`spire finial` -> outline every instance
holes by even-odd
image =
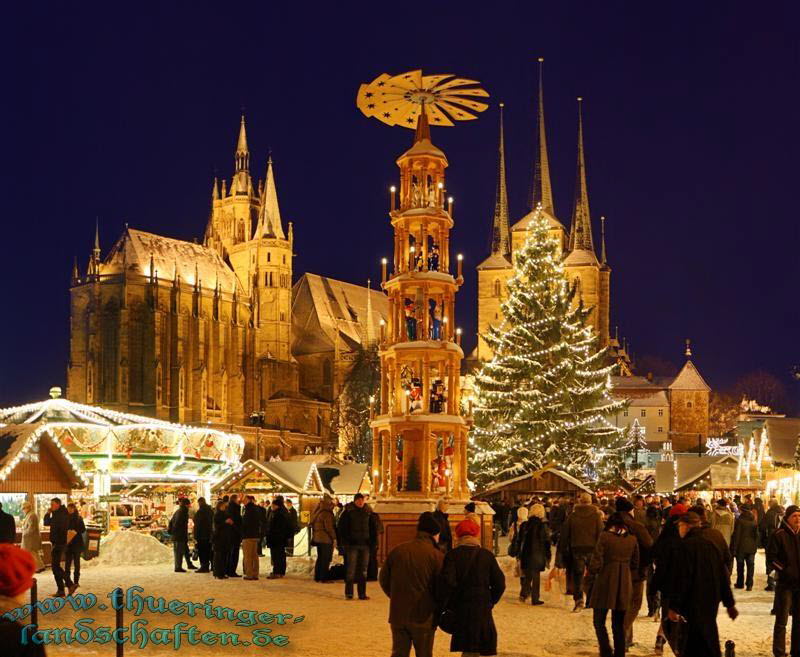
[[[94,247],[93,251],[96,258],[99,259],[100,255],[100,249],[99,226],[99,217],[96,217],[96,230],[95,234]]]
[[[414,143],[424,140],[431,140],[429,123],[424,99],[421,104],[421,107],[416,127]]]
[[[691,345],[691,341],[688,337],[685,341],[685,355],[687,359],[691,359],[692,355]]]
[[[504,130],[503,113],[504,103],[499,103],[499,134],[498,157],[498,166],[496,186],[496,193],[491,242],[491,254],[496,255],[509,256],[511,243],[509,229],[509,219],[504,146]]]
[[[219,195],[218,178],[215,176],[213,180],[212,195],[212,201],[217,200],[219,199]]]
[[[605,216],[601,216],[601,264],[605,265],[607,261],[606,258],[605,228]]]
[[[594,253],[587,185],[584,148],[582,113],[582,97],[578,97],[578,144],[576,182],[570,237],[570,250],[585,250]]]
[[[77,256],[73,256],[72,281],[73,285],[79,281],[79,274]]]
[[[247,142],[245,117],[243,112],[241,116],[239,135],[238,136],[236,155],[236,172],[245,171],[249,171],[249,151]]]
[[[546,136],[543,94],[543,57],[538,57],[538,83],[537,150],[535,155],[533,177],[529,201],[530,209],[534,210],[540,202],[543,209],[554,215],[554,208]]]

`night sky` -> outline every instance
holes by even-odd
[[[692,338],[696,364],[713,387],[729,386],[742,374],[763,367],[790,384],[788,369],[800,359],[798,344],[798,173],[800,88],[797,9],[788,2],[623,3],[619,2],[393,3],[82,3],[42,2],[4,8],[3,190],[3,320],[0,324],[0,405],[44,398],[51,385],[65,385],[68,356],[68,286],[73,255],[85,268],[98,215],[104,256],[127,222],[133,227],[187,240],[202,236],[208,216],[213,175],[231,177],[240,110],[246,109],[253,176],[262,176],[268,150],[272,150],[283,219],[295,221],[295,278],[307,271],[362,284],[380,278],[379,258],[390,255],[387,188],[397,180],[394,159],[410,145],[413,132],[363,117],[355,106],[357,87],[384,72],[452,73],[482,81],[493,105],[475,121],[433,131],[433,140],[449,157],[448,189],[456,199],[453,247],[465,255],[466,283],[457,299],[458,320],[472,349],[476,324],[475,267],[487,254],[495,188],[498,101],[505,101],[511,222],[526,212],[534,146],[536,57],[545,56],[545,101],[557,216],[569,225],[575,174],[576,96],[584,96],[588,182],[596,241],[601,213],[607,217],[607,246],[612,272],[612,319],[638,355],[653,354],[681,364],[684,338]]]

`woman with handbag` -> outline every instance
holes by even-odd
[[[520,598],[524,603],[530,596],[532,605],[539,605],[544,604],[540,597],[540,588],[541,572],[547,568],[551,559],[551,548],[548,528],[545,523],[545,510],[543,504],[534,504],[530,510],[528,519],[520,528],[518,533],[519,537],[518,559],[522,584]]]
[[[472,657],[497,654],[497,634],[492,615],[492,608],[501,598],[505,589],[505,579],[493,553],[480,545],[480,526],[470,519],[465,519],[456,526],[457,546],[446,554],[442,570],[440,587],[444,602],[439,625],[442,630],[452,634],[450,652],[462,652],[462,657]]]
[[[588,592],[588,606],[593,609],[593,621],[599,645],[600,657],[625,657],[626,643],[624,624],[624,617],[630,602],[633,589],[632,580],[632,572],[637,570],[639,559],[638,543],[636,537],[629,533],[622,513],[616,512],[609,516],[605,528],[601,533],[589,563],[585,587]],[[606,619],[610,610],[614,646],[612,650],[606,625]]]

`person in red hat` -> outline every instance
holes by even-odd
[[[492,615],[492,608],[501,598],[505,589],[505,579],[493,553],[482,547],[480,539],[481,527],[469,517],[456,525],[457,547],[445,554],[441,580],[441,593],[443,597],[443,608],[451,611],[455,619],[450,648],[450,652],[463,652],[464,656],[497,654],[497,634]]]
[[[29,602],[26,594],[31,587],[36,566],[33,556],[29,552],[11,544],[0,544],[0,644],[3,648],[3,657],[44,657],[45,653],[44,647],[30,642],[22,645],[22,624],[4,616],[9,612],[23,606]]]

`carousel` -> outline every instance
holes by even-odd
[[[61,388],[51,388],[49,400],[0,410],[0,427],[27,426],[35,435],[45,433],[65,451],[91,485],[90,495],[96,500],[110,501],[120,495],[136,496],[146,491],[191,489],[194,494],[209,497],[212,484],[239,469],[244,442],[241,436],[209,428],[174,424],[151,418],[122,413],[98,407],[80,404],[61,398]]]

